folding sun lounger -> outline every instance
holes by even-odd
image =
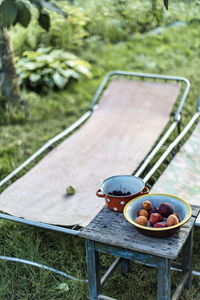
[[[189,81],[182,77],[115,71],[107,75],[104,79],[92,101],[91,108],[87,113],[69,128],[48,142],[20,166],[5,178],[0,181],[0,187],[4,188],[0,196],[0,202],[1,218],[79,236],[80,227],[86,227],[104,206],[104,200],[96,197],[95,192],[100,186],[101,181],[108,177],[118,174],[133,174],[140,176],[150,161],[177,128],[180,122],[180,115],[190,87]],[[39,162],[24,175],[9,185],[25,167],[43,152],[71,132],[78,127],[76,131],[42,158]],[[75,185],[76,193],[70,196],[66,195],[66,186]],[[162,139],[157,139],[162,133]]]

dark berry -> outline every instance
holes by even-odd
[[[155,213],[159,213],[159,209],[155,207],[153,207],[149,212],[150,214]]]
[[[117,191],[113,191],[113,195],[116,196],[118,195],[118,192]]]

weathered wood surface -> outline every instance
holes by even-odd
[[[186,240],[199,212],[199,208],[193,208],[192,213],[192,217],[175,233],[171,236],[166,238],[155,238],[143,235],[137,231],[137,229],[124,218],[123,214],[117,213],[111,211],[105,206],[101,211],[92,221],[89,225],[81,230],[80,235],[81,237],[109,245],[116,246],[122,248],[136,251],[170,259],[176,259],[182,247]]]
[[[200,172],[199,168],[200,164],[200,121],[196,127],[192,134],[187,141],[174,158],[167,168],[159,178],[151,190],[151,193],[161,193],[163,192],[176,195],[183,199],[187,201],[192,205],[198,205],[200,208]],[[200,224],[200,216],[196,219],[196,223]]]
[[[87,121],[74,133],[62,143],[45,156],[38,164],[3,192],[0,196],[0,210],[12,215],[46,223],[69,226],[77,224],[85,226],[94,218],[104,205],[104,199],[97,198],[95,193],[100,187],[101,181],[108,177],[119,174],[132,174],[151,149],[168,122],[169,117],[180,90],[180,84],[140,81],[124,79],[114,79],[109,85],[103,94],[98,107]],[[67,197],[65,192],[68,185],[75,185],[77,194]]]

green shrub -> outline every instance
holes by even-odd
[[[86,29],[89,34],[89,38],[92,36],[98,36],[102,40],[107,42],[116,43],[127,40],[136,33],[144,33],[158,27],[167,25],[171,23],[184,20],[184,21],[189,22],[194,19],[199,19],[199,0],[183,1],[178,0],[170,1],[169,11],[164,8],[163,1],[155,0],[109,0],[93,1],[77,0],[75,5],[83,7],[89,19],[85,26]]]
[[[51,27],[48,33],[40,28],[34,18],[26,30],[19,25],[11,30],[13,44],[17,55],[21,55],[25,50],[35,50],[40,47],[53,47],[74,52],[79,55],[88,45],[88,40],[92,43],[92,38],[96,37],[102,41],[114,43],[128,40],[136,33],[144,33],[153,29],[159,26],[163,26],[181,20],[188,22],[199,19],[198,11],[199,5],[199,0],[195,1],[170,1],[170,6],[168,11],[164,8],[163,1],[155,0],[157,9],[153,9],[152,0],[108,0],[94,1],[76,0],[74,5],[70,5],[65,0],[58,1],[59,5],[64,11],[68,13],[68,18],[66,19],[52,12],[51,15]]]
[[[40,48],[36,51],[26,51],[23,53],[23,57],[17,59],[17,70],[19,77],[20,83],[26,87],[33,90],[37,92],[46,92],[51,89],[62,89],[66,86],[70,79],[78,80],[81,74],[91,77],[90,68],[90,64],[71,53],[60,50],[53,50],[50,48]]]
[[[15,26],[10,32],[13,45],[15,51],[17,55],[22,55],[24,51],[31,50],[35,50],[41,47],[53,47],[57,49],[61,49],[69,51],[78,52],[84,43],[84,39],[88,34],[85,28],[89,17],[85,15],[84,10],[80,8],[76,7],[72,7],[61,1],[58,5],[63,8],[61,9],[68,14],[68,18],[65,18],[60,15],[53,12],[50,13],[51,21],[51,26],[49,31],[47,32],[38,25],[36,21],[37,17],[33,18],[29,26],[26,29],[19,25]]]
[[[144,32],[149,30],[161,24],[163,13],[163,9],[159,10],[153,15],[152,10],[151,1],[139,1],[125,0],[127,1],[119,0],[103,0],[99,2],[90,3],[86,5],[83,1],[79,0],[77,4],[83,6],[87,14],[90,18],[86,24],[86,28],[90,35],[91,36],[100,36],[102,40],[108,42],[115,43],[126,40],[133,34],[137,32]]]
[[[40,37],[40,43],[45,45],[62,49],[70,51],[79,51],[82,46],[83,46],[84,40],[88,35],[87,30],[86,32],[85,27],[89,19],[89,16],[86,17],[83,9],[69,6],[65,4],[61,8],[68,13],[68,18],[66,19],[59,15],[55,13],[51,13],[51,28],[47,35],[44,31]]]

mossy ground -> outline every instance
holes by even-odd
[[[191,89],[183,113],[183,123],[187,121],[195,111],[197,97],[199,93],[199,86],[200,70],[199,66],[200,52],[200,29],[198,21],[175,26],[163,28],[158,35],[151,32],[144,34],[135,34],[123,41],[114,44],[97,39],[92,39],[83,53],[83,57],[92,63],[93,79],[88,80],[83,78],[77,83],[73,82],[67,89],[61,92],[53,92],[48,95],[39,96],[33,93],[24,92],[24,98],[27,104],[27,109],[19,111],[10,123],[8,121],[0,125],[0,179],[5,176],[22,162],[45,142],[71,124],[88,109],[93,96],[104,75],[108,72],[118,69],[129,71],[134,71],[184,76],[191,81]],[[1,221],[0,225],[1,241],[1,255],[16,256],[34,260],[60,269],[80,278],[86,278],[86,267],[84,243],[82,239],[8,222]],[[25,265],[1,261],[0,276],[0,299],[19,300],[80,300],[88,299],[87,284],[71,280],[37,268]],[[127,277],[121,277],[121,273],[116,273],[109,282],[105,285],[104,292],[113,297],[124,300],[155,299],[156,295],[156,271],[148,267],[131,264],[131,271]],[[185,300],[200,300],[200,280],[195,277],[193,281],[192,290],[184,291],[180,299]],[[200,270],[199,253],[200,230],[195,227],[194,258],[194,267]],[[113,258],[102,255],[103,269]],[[173,289],[177,283],[177,275],[173,275],[172,282]]]

